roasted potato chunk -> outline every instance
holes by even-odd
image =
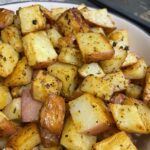
[[[52,43],[54,47],[56,47],[57,49],[59,42],[59,38],[61,38],[62,37],[60,33],[56,30],[57,29],[53,27],[53,28],[47,30],[47,33],[48,37]]]
[[[81,66],[83,62],[82,61],[82,56],[79,50],[74,48],[73,48],[66,47],[62,48],[60,53],[58,57],[58,60],[61,62],[70,64],[78,66]]]
[[[12,135],[16,132],[17,128],[17,126],[11,121],[6,117],[4,113],[0,111],[0,129],[1,133],[0,131],[0,137],[6,137]]]
[[[8,88],[9,87],[3,86],[5,85],[0,84],[0,110],[1,110],[6,106],[12,101],[12,97]]]
[[[57,63],[54,64],[49,66],[48,69],[48,70],[50,73],[52,75],[56,77],[61,80],[63,85],[62,86],[62,90],[61,94],[64,96],[68,97],[71,96],[72,93],[75,89],[77,85],[77,67],[73,65],[69,64],[66,64],[57,62]]]
[[[46,19],[43,15],[40,9],[40,6],[38,5],[31,5],[33,6],[24,7],[19,9],[19,16],[21,24],[21,30],[23,34],[29,33],[35,31],[41,30],[46,28]]]
[[[63,128],[65,113],[65,102],[63,98],[59,96],[55,95],[51,94],[53,95],[50,95],[48,99],[45,102],[41,110],[40,118],[40,122],[42,127],[47,129],[50,133],[55,134],[59,136],[61,133]]]
[[[90,93],[98,97],[107,101],[109,101],[114,91],[114,87],[111,83],[110,81],[106,80],[105,80],[102,78],[91,75],[92,76],[87,76],[83,81],[81,84],[80,89],[81,87],[81,91],[85,92]]]
[[[89,94],[83,94],[83,95],[69,102],[70,111],[73,121],[74,122],[77,129],[80,133],[86,133],[92,135],[97,135],[102,132],[103,132],[109,128],[113,121],[113,120],[107,109],[107,108],[101,99],[95,97]],[[89,118],[88,120],[85,116],[88,116]]]
[[[56,53],[54,48],[45,31],[40,31],[38,32],[30,33],[23,37],[23,44],[25,56],[26,56],[28,60],[28,64],[36,68],[41,68],[46,67],[51,63],[52,63],[56,60],[57,56],[57,53]]]
[[[2,8],[0,8],[0,29],[2,29],[6,27],[7,26],[12,24],[14,19],[14,12],[10,10]]]
[[[145,77],[146,73],[147,67],[146,63],[143,58],[139,59],[138,59],[137,63],[133,64],[134,65],[129,66],[123,70],[123,72],[126,78],[129,79],[143,79]]]
[[[1,38],[4,43],[8,43],[8,44],[12,45],[13,48],[18,52],[22,52],[23,50],[21,35],[20,30],[19,32],[18,28],[13,25],[11,26],[9,26],[5,28],[1,31]]]
[[[135,106],[137,109],[142,121],[143,121],[144,124],[146,129],[146,133],[149,134],[150,132],[150,110],[149,106],[145,104],[141,101],[136,99],[127,97],[124,102],[125,105],[128,105]]]
[[[78,70],[79,74],[83,77],[88,77],[86,76],[92,75],[100,77],[103,77],[105,74],[102,69],[99,65],[98,63],[92,63],[88,64],[83,64]]]
[[[92,10],[85,8],[84,8],[80,10],[85,19],[92,24],[97,25],[95,26],[99,26],[105,29],[107,29],[107,28],[112,30],[112,31],[116,28],[115,25],[115,24],[111,19],[110,15],[108,13],[107,9],[92,9]]]
[[[30,66],[29,66],[26,58],[24,56],[17,64],[14,70],[4,81],[4,85],[8,86],[9,87],[19,86],[26,85],[30,83],[32,78],[32,70]]]
[[[148,67],[146,74],[146,76],[145,83],[146,81],[145,86],[143,92],[143,99],[145,102],[149,102],[150,100],[150,67]]]
[[[17,119],[17,120],[21,119],[21,98],[17,98],[13,99],[3,110],[3,112],[10,120],[14,120]]]
[[[121,67],[127,67],[134,64],[138,61],[136,54],[130,51],[128,51],[127,54],[127,56]]]
[[[117,92],[125,90],[128,86],[129,82],[129,80],[125,79],[125,77],[123,73],[121,72],[123,71],[119,71],[117,72],[108,74],[102,79],[107,80],[113,85],[114,89],[114,92]]]
[[[8,44],[4,43],[2,44],[0,44],[0,76],[2,77],[6,77],[12,73],[18,61],[19,57],[18,53],[13,49],[13,47]]]
[[[30,123],[32,124],[29,124],[20,129],[19,131],[8,140],[7,146],[13,148],[15,150],[26,150],[24,149],[30,150],[36,146],[36,145],[40,144],[40,138],[39,133],[37,127],[35,123]]]
[[[52,93],[57,95],[57,94],[59,95],[61,91],[62,87],[62,82],[58,79],[55,77],[51,75],[50,74],[49,72],[42,70],[40,70],[37,74],[32,83],[32,94],[34,99],[40,101],[44,102],[45,100],[46,102],[47,97]]]
[[[125,93],[128,97],[137,98],[137,99],[140,98],[141,94],[142,96],[142,86],[136,84],[130,83],[126,89]]]
[[[99,27],[92,27],[90,30],[95,33],[103,34],[105,37],[105,34],[103,28]]]
[[[75,8],[72,8],[65,11],[65,12],[61,14],[61,16],[57,19],[56,24],[61,32],[62,34],[66,36],[71,34],[75,35],[80,32],[85,32],[89,31],[89,28],[87,24],[81,14],[79,10]]]
[[[143,122],[143,120],[142,120],[137,108],[136,107],[136,106],[129,105],[113,104],[109,104],[110,111],[111,111],[117,126],[120,130],[129,132],[134,133],[145,133],[147,132],[145,126]]]
[[[97,143],[93,146],[94,148],[94,150],[111,150],[109,149],[114,150],[137,150],[137,149],[133,143],[132,142],[129,136],[124,132],[119,132],[115,134],[110,137],[107,138]]]
[[[126,50],[120,49],[116,47],[114,47],[115,54],[114,55],[111,59],[102,61],[100,61],[100,64],[102,68],[105,73],[110,73],[115,72],[120,70],[120,68],[125,60],[127,55],[127,54]]]
[[[84,62],[90,62],[95,61],[106,60],[112,58],[112,57],[114,53],[114,51],[112,47],[107,39],[104,35],[96,33],[90,32],[86,33],[79,33],[76,35],[77,39],[77,42],[79,46]]]
[[[96,136],[87,135],[85,134],[81,134],[77,131],[75,126],[70,116],[66,121],[65,124],[61,138],[61,142],[60,140],[61,146],[62,144],[65,148],[73,150],[90,150],[92,149],[92,145],[96,143]]]
[[[44,128],[40,127],[40,131],[41,143],[45,146],[43,147],[47,147],[58,146],[59,144],[59,138],[61,137],[55,134],[52,134],[51,132]]]

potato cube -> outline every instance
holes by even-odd
[[[97,135],[102,132],[103,132],[109,128],[113,121],[110,114],[109,113],[106,106],[105,105],[102,100],[91,95],[86,93],[79,97],[69,102],[70,111],[73,121],[74,122],[77,129],[80,133],[86,133],[92,135]],[[89,117],[84,117],[87,116]]]
[[[29,66],[26,58],[24,56],[17,64],[14,70],[4,81],[4,85],[8,86],[9,87],[19,86],[29,84],[31,82],[32,76],[32,70],[30,66]]]
[[[18,53],[14,50],[12,46],[8,45],[10,44],[2,43],[4,44],[0,44],[0,76],[2,77],[6,77],[13,72],[14,69],[18,61],[19,57]]]
[[[96,143],[96,136],[94,136],[83,134],[78,133],[78,131],[77,131],[75,126],[70,116],[66,121],[63,131],[60,142],[62,146],[63,145],[66,148],[72,150],[90,150],[92,149],[92,145]]]
[[[127,55],[127,51],[123,49],[119,49],[118,47],[114,47],[115,54],[114,55],[111,59],[102,61],[100,61],[100,64],[104,72],[107,73],[115,72],[120,70],[120,68],[125,60]]]
[[[150,110],[149,106],[145,104],[141,101],[136,99],[127,97],[124,102],[125,105],[128,105],[135,106],[137,109],[142,121],[143,121],[143,122],[145,126],[147,135],[149,132],[150,134]]]
[[[130,51],[128,51],[127,54],[127,56],[121,67],[125,67],[135,64],[138,60],[136,54]]]
[[[51,63],[52,63],[56,60],[57,56],[57,53],[56,53],[50,40],[49,40],[47,35],[45,31],[40,31],[38,32],[30,33],[27,35],[23,37],[23,45],[26,58],[27,57],[29,65],[37,68],[46,67]]]
[[[133,64],[134,65],[129,66],[123,70],[123,72],[126,78],[129,79],[143,79],[144,78],[146,74],[147,66],[145,60],[142,58],[138,60],[137,63]]]
[[[1,38],[4,43],[8,43],[8,44],[12,45],[13,48],[18,52],[22,52],[23,50],[21,35],[21,34],[17,27],[16,27],[12,25],[13,26],[9,26],[5,28],[1,31]]]
[[[107,101],[109,101],[114,91],[114,87],[111,83],[110,81],[106,80],[105,80],[102,78],[91,75],[92,76],[87,76],[83,81],[81,84],[81,91],[85,92],[90,93],[98,97]]]
[[[140,97],[142,93],[143,88],[139,85],[131,83],[130,83],[127,88],[125,92],[125,94],[129,97],[136,98],[140,98]]]
[[[95,25],[99,26],[103,28],[111,28],[112,30],[115,29],[115,25],[113,21],[111,19],[110,15],[108,13],[107,9],[91,9],[93,10],[85,8],[80,10],[82,11],[81,12],[85,19],[91,23]]]
[[[61,32],[61,33],[65,35],[65,36],[68,35],[72,34],[75,35],[80,32],[85,32],[89,31],[89,28],[87,24],[81,14],[79,10],[75,8],[72,8],[67,10],[63,13],[62,14],[58,19],[57,18],[56,24]]]
[[[146,76],[145,83],[146,81],[145,86],[143,92],[143,100],[147,102],[149,102],[150,100],[150,67],[148,67],[146,74]]]
[[[49,72],[42,70],[40,70],[37,74],[32,83],[32,94],[34,99],[40,101],[45,101],[49,95],[50,94],[52,93],[57,95],[57,94],[59,95],[61,91],[62,87],[62,82],[58,79],[55,77],[51,75],[50,74]]]
[[[109,149],[114,150],[137,150],[137,149],[133,143],[132,142],[129,136],[124,132],[119,132],[115,134],[110,137],[107,138],[97,143],[93,146],[94,148],[94,150],[111,150]]]
[[[16,124],[15,124],[7,118],[7,117],[4,113],[0,111],[0,129],[1,133],[0,131],[0,137],[7,137],[14,134],[16,131],[17,129],[16,126],[17,128]]]
[[[86,76],[92,75],[100,77],[103,77],[105,74],[102,69],[99,65],[98,63],[92,63],[88,64],[85,64],[78,69],[79,74],[83,77],[88,77]]]
[[[0,29],[2,29],[12,24],[14,20],[14,12],[11,10],[6,9],[2,8],[0,10]]]
[[[47,30],[47,33],[48,37],[52,43],[54,47],[58,47],[58,42],[60,37],[61,38],[62,37],[60,33],[53,27],[53,28]]]
[[[40,137],[37,126],[35,123],[31,123],[27,125],[22,128],[14,135],[8,140],[7,146],[12,148],[16,150],[25,150],[25,149],[29,150],[35,147],[36,145],[40,144]]]
[[[45,28],[46,26],[46,20],[42,13],[40,9],[40,6],[38,5],[30,5],[32,6],[24,7],[19,9],[19,14],[21,25],[21,30],[23,34],[24,34],[35,31],[41,30]]]
[[[9,119],[14,120],[12,119],[17,119],[17,120],[21,119],[21,98],[17,98],[13,99],[4,109],[3,112]]]
[[[68,97],[72,95],[72,93],[75,89],[77,85],[77,67],[73,65],[69,64],[66,64],[57,62],[57,63],[54,64],[49,66],[48,69],[48,70],[50,73],[52,75],[56,77],[61,80],[63,85],[62,86],[62,93],[60,93],[64,96]]]
[[[114,51],[112,47],[107,39],[104,35],[97,33],[87,32],[89,33],[78,33],[76,37],[77,37],[77,42],[79,46],[81,53],[83,57],[83,60],[86,62],[98,61],[102,60],[106,60],[112,58],[112,57],[114,53]]]
[[[9,90],[8,87],[4,86],[5,85],[0,84],[0,111],[2,109],[12,101],[12,98]]]
[[[63,48],[62,48],[60,53],[58,57],[58,60],[61,62],[71,64],[73,65],[80,66],[82,65],[82,56],[79,50],[74,48],[65,47]]]
[[[142,119],[141,118],[141,117],[136,106],[129,105],[113,104],[109,104],[110,111],[111,111],[117,126],[119,129],[125,131],[133,133],[146,133],[146,129]]]
[[[130,80],[125,79],[125,77],[123,73],[121,72],[123,71],[119,71],[117,72],[108,74],[102,79],[107,80],[113,85],[114,89],[114,92],[118,92],[124,90],[128,87],[129,81]]]

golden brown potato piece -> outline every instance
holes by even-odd
[[[75,42],[76,39],[75,36],[71,35],[67,35],[69,36],[65,36],[58,39],[58,48],[60,48],[60,49],[64,47],[71,47],[75,48],[76,47]]]
[[[63,13],[62,14],[58,19],[57,18],[56,24],[63,35],[69,35],[71,34],[75,35],[79,32],[85,32],[89,31],[89,28],[81,14],[79,10],[75,8],[72,8],[67,10]]]
[[[7,146],[13,148],[15,150],[26,150],[24,149],[30,150],[36,146],[36,145],[40,144],[41,141],[40,138],[37,126],[35,123],[31,123],[31,124],[26,125],[22,128],[14,135],[8,140]]]
[[[140,115],[136,106],[132,105],[128,105],[114,104],[109,104],[110,112],[111,110],[112,114],[117,126],[120,130],[129,132],[134,133],[147,133],[145,125]]]
[[[90,23],[94,25],[99,26],[105,29],[108,29],[113,31],[116,27],[115,28],[115,24],[112,20],[111,17],[108,13],[107,9],[103,8],[105,9],[92,9],[92,10],[90,9],[84,8],[80,10],[85,19]]]
[[[137,150],[137,149],[133,143],[132,142],[129,136],[124,132],[119,132],[115,134],[110,137],[107,138],[97,143],[93,146],[94,150],[111,150],[109,149],[114,150]]]
[[[12,101],[12,97],[10,93],[9,88],[1,84],[0,85],[0,110],[1,110],[6,106]]]
[[[3,112],[9,119],[13,120],[17,120],[21,119],[21,98],[16,98],[12,100],[3,110]]]
[[[2,8],[0,8],[0,29],[2,29],[6,27],[7,26],[12,24],[14,19],[14,12],[10,10]]]
[[[62,134],[60,143],[66,148],[72,150],[90,150],[92,149],[92,145],[96,143],[96,136],[93,136],[84,134],[80,134],[77,130],[75,126],[71,117],[68,117],[66,121],[64,127],[63,132]]]
[[[146,74],[146,76],[145,83],[146,81],[143,93],[143,99],[145,102],[149,102],[150,100],[150,67],[148,67]]]
[[[67,64],[58,62],[54,64],[49,66],[48,69],[48,70],[50,73],[52,75],[56,77],[61,80],[63,85],[62,84],[62,89],[61,94],[64,96],[68,97],[72,95],[72,93],[75,89],[76,88],[78,79],[77,78],[77,67],[73,65],[69,64]]]
[[[78,66],[81,66],[82,64],[82,56],[79,50],[74,48],[67,47],[63,47],[65,48],[62,48],[60,53],[58,57],[58,60],[61,62],[70,64]]]
[[[98,97],[107,101],[109,101],[114,91],[114,87],[110,81],[109,80],[105,80],[102,78],[96,76],[90,75],[92,76],[88,76],[82,81],[84,82],[82,82],[80,87],[82,92],[85,92],[90,93]]]
[[[103,28],[99,27],[93,27],[89,29],[91,30],[91,31],[95,33],[103,34],[105,37],[105,34]]]
[[[114,47],[114,51],[115,53],[112,58],[108,60],[100,61],[100,65],[105,73],[109,73],[119,71],[120,69],[120,68],[125,60],[127,56],[127,51],[123,49],[119,49],[118,47]]]
[[[23,51],[22,42],[20,30],[18,30],[18,28],[13,25],[11,26],[9,26],[5,28],[1,31],[1,38],[4,43],[8,43],[8,44],[12,45],[12,46],[17,52],[21,52]]]
[[[102,100],[98,98],[96,98],[90,94],[87,94],[87,93],[69,102],[70,112],[74,123],[77,129],[80,133],[86,133],[90,135],[97,135],[100,133],[105,131],[112,125],[113,121],[113,120],[107,108]],[[84,116],[88,116],[88,120],[87,117]]]
[[[91,63],[87,64],[83,64],[78,70],[79,74],[83,77],[88,77],[86,76],[92,75],[96,76],[101,77],[105,76],[105,74],[102,69],[98,63]]]
[[[16,132],[17,128],[17,127],[12,121],[8,120],[8,119],[5,115],[5,114],[0,111],[0,137],[4,137],[12,135]]]
[[[36,68],[40,68],[47,67],[47,66],[55,61],[57,57],[57,53],[56,53],[54,48],[45,31],[40,31],[38,32],[30,33],[23,37],[23,44],[25,56],[26,56],[28,60],[28,64]]]
[[[142,86],[136,84],[130,83],[127,88],[125,92],[125,93],[128,97],[137,98],[137,99],[141,97],[143,89]]]
[[[59,138],[61,137],[57,136],[59,135],[53,134],[51,132],[44,128],[40,127],[40,132],[41,142],[44,146],[45,147],[50,147],[59,145]]]
[[[77,42],[79,46],[84,62],[93,62],[102,60],[106,60],[112,58],[112,57],[114,53],[114,51],[112,47],[107,39],[104,35],[97,33],[87,32],[89,33],[78,33],[76,37],[77,38]]]
[[[51,75],[50,74],[49,72],[42,70],[40,70],[37,74],[32,83],[32,94],[34,99],[40,101],[44,102],[48,98],[49,94],[53,93],[54,94],[59,95],[61,91],[62,87],[62,82],[58,79],[55,77]]]
[[[35,31],[41,30],[46,28],[46,19],[43,15],[40,9],[40,6],[38,5],[30,5],[32,6],[24,7],[19,9],[19,16],[21,24],[21,30],[23,34],[24,34]]]
[[[59,38],[61,38],[62,37],[60,33],[58,32],[56,28],[53,27],[53,28],[47,30],[47,33],[48,37],[52,43],[54,47],[56,47],[57,49],[59,42]]]
[[[50,133],[58,135],[60,135],[62,131],[64,122],[65,112],[65,102],[63,98],[59,96],[51,94],[47,100],[44,104],[41,110],[40,118],[40,122],[42,127],[47,129]]]
[[[12,73],[18,61],[19,57],[18,53],[13,49],[13,47],[8,44],[4,43],[0,44],[0,65],[1,63],[0,68],[0,76],[2,77],[6,77]]]
[[[146,74],[147,66],[145,60],[143,58],[139,58],[141,59],[138,59],[137,63],[136,63],[132,65],[127,67],[128,68],[123,69],[123,72],[126,78],[129,79],[143,79],[144,78]]]
[[[29,66],[26,58],[24,56],[17,64],[14,70],[4,81],[4,85],[8,86],[9,87],[20,86],[25,85],[30,83],[32,78],[32,70],[30,66]]]

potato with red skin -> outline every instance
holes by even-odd
[[[6,27],[7,26],[12,24],[14,19],[14,12],[10,10],[2,8],[0,8],[0,29],[2,29]]]
[[[46,129],[50,132],[54,134],[59,135],[61,134],[64,122],[65,112],[65,102],[63,98],[57,95],[55,95],[51,94],[44,104],[41,110],[40,119],[41,126]]]

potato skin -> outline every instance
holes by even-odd
[[[14,19],[14,12],[10,10],[2,8],[0,8],[0,29],[2,29],[6,27],[7,26],[12,24]]]
[[[42,127],[47,129],[49,132],[53,134],[60,135],[62,131],[64,121],[65,113],[65,103],[63,98],[59,96],[53,94],[52,93],[44,104],[41,110],[40,118],[40,122]]]

